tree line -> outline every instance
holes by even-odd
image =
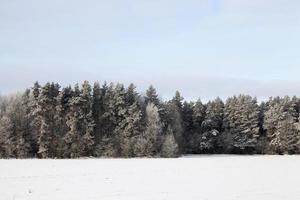
[[[258,103],[256,99],[248,95],[241,95],[230,97],[224,102],[219,98],[203,104],[200,100],[194,101],[185,101],[178,91],[170,101],[163,101],[159,98],[155,88],[151,85],[144,95],[139,94],[132,83],[127,88],[123,84],[105,83],[101,85],[97,82],[92,86],[86,80],[80,87],[77,83],[74,87],[69,86],[62,88],[58,83],[47,83],[42,86],[37,82],[29,89],[22,93],[6,96],[0,96],[0,158],[68,158],[91,157],[176,157],[182,154],[300,154],[300,124],[299,119],[300,99],[296,97],[276,97],[264,102]]]

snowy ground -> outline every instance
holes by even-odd
[[[300,156],[200,156],[198,157],[188,157],[176,159],[95,159],[69,160],[0,160],[0,200],[6,200],[128,200],[243,200],[300,200]]]

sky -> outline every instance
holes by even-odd
[[[59,82],[64,86],[85,80],[102,82],[106,80],[127,84],[134,82],[142,94],[151,83],[155,86],[162,98],[169,99],[178,89],[187,100],[200,98],[205,101],[219,96],[223,98],[240,93],[249,94],[263,100],[269,96],[300,95],[300,0],[294,0],[172,0],[53,0],[49,1],[33,0],[0,0],[0,94],[6,94],[22,90],[33,85],[36,80],[42,83],[49,81]]]

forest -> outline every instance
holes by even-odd
[[[143,95],[138,93],[134,84],[130,84],[127,88],[123,84],[105,83],[101,85],[96,81],[92,86],[87,80],[80,84],[63,88],[57,83],[48,83],[41,85],[37,82],[30,88],[21,93],[0,96],[0,158],[58,158],[105,157],[119,157],[123,158],[138,157],[177,157],[184,154],[300,154],[300,124],[299,119],[300,99],[296,97],[270,97],[268,101],[258,102],[256,98],[246,95],[228,97],[224,102],[220,97],[202,104],[201,100],[193,101],[185,101],[178,91],[171,100],[165,101],[160,99],[154,87],[150,86]]]

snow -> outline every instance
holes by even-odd
[[[173,159],[90,159],[68,160],[0,160],[0,200],[7,200],[184,200],[242,200],[300,200],[300,156],[200,156],[196,157],[188,156],[183,158]]]

